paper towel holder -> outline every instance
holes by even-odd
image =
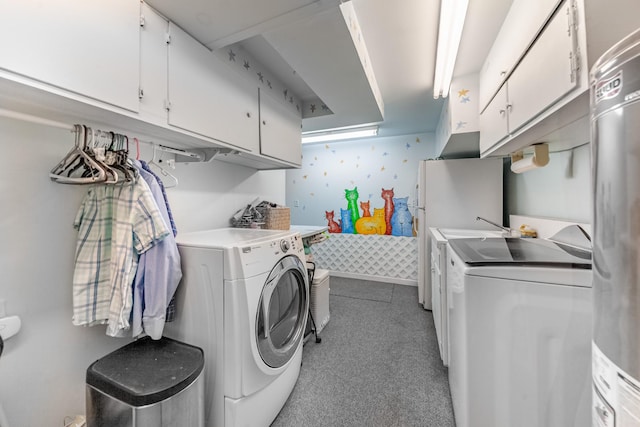
[[[522,150],[512,153],[511,154],[511,171],[515,173],[520,173],[537,168],[543,167],[547,165],[549,161],[549,148],[547,142],[533,145],[534,152],[532,156],[524,156],[524,152]]]

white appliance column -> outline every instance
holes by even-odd
[[[593,260],[594,322],[592,351],[593,399],[592,426],[640,426],[640,336],[637,329],[640,324],[640,31],[636,31],[609,50],[594,65],[591,78],[593,184],[594,188]]]

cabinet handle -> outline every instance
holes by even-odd
[[[509,112],[511,112],[512,108],[512,104],[507,104],[506,106],[506,110]]]
[[[453,259],[451,259],[450,262],[453,267],[455,264]]]
[[[262,123],[264,125],[266,125],[266,121],[263,120]]]
[[[500,77],[504,77],[505,76],[507,72],[505,71],[501,71],[500,73]]]
[[[251,118],[251,113],[247,112],[246,115],[247,118]]]
[[[500,115],[503,116],[506,114],[506,110],[504,109],[500,109],[499,112]]]

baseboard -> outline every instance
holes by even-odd
[[[371,275],[338,271],[333,271],[329,270],[330,276],[334,277],[338,277],[356,279],[372,281],[390,283],[411,286],[417,287],[417,281],[415,280],[403,279],[395,277],[387,277]]]

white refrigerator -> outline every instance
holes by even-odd
[[[429,227],[473,229],[496,229],[482,221],[476,221],[478,216],[502,225],[503,213],[503,162],[502,158],[480,159],[472,159],[434,160],[424,160],[419,163],[417,190],[417,203],[415,215],[417,225],[418,247],[418,288],[419,302],[425,309],[432,310],[431,278],[431,247]]]

